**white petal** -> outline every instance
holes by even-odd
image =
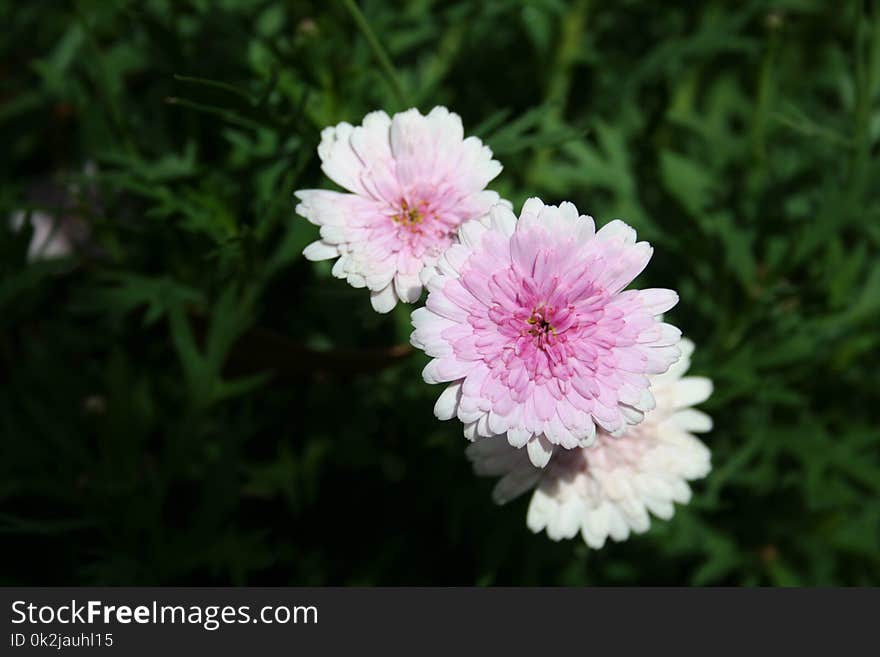
[[[679,344],[679,347],[682,353],[682,357],[690,358],[694,352],[695,346],[691,340],[686,338],[682,338]]]
[[[630,529],[628,524],[620,510],[614,505],[605,503],[604,507],[606,510],[606,515],[608,520],[609,534],[613,540],[620,542],[625,540],[629,537]]]
[[[507,203],[500,202],[491,208],[490,215],[493,226],[498,230],[506,237],[510,237],[515,231],[517,220],[516,216]]]
[[[311,243],[303,250],[303,255],[307,260],[314,261],[321,261],[338,257],[340,255],[337,246],[319,240]]]
[[[676,479],[672,485],[672,499],[679,504],[687,504],[691,498],[691,489],[685,481],[681,479]]]
[[[580,216],[576,207],[573,203],[566,201],[559,204],[559,215],[561,219],[568,223],[572,223],[577,222]]]
[[[593,549],[599,549],[604,546],[608,534],[609,520],[607,511],[607,507],[601,506],[595,509],[589,509],[584,512],[581,530],[584,541]]]
[[[667,499],[663,499],[651,496],[645,498],[646,505],[650,512],[659,518],[665,520],[671,519],[674,514],[674,505]]]
[[[348,256],[341,256],[334,264],[331,271],[332,275],[337,278],[342,279],[347,278],[348,274],[346,270],[346,267],[348,263]],[[311,259],[307,255],[307,259]]]
[[[636,408],[644,412],[652,410],[656,407],[656,401],[650,389],[645,388],[640,391],[640,397],[638,402]]]
[[[582,243],[586,242],[594,238],[595,234],[595,223],[592,217],[588,215],[580,215],[578,222],[577,240]]]
[[[583,448],[588,447],[594,444],[596,439],[596,426],[590,419],[585,428],[585,432],[579,439],[579,446]]]
[[[399,273],[394,278],[394,284],[397,295],[403,301],[407,303],[414,303],[420,299],[422,288],[418,275],[407,275]]]
[[[622,506],[623,511],[632,530],[636,533],[640,534],[646,532],[650,527],[650,518],[646,509],[642,501],[638,499],[628,499]]]
[[[648,288],[639,291],[639,296],[644,308],[653,315],[659,315],[667,311],[676,305],[679,299],[678,295],[675,291],[663,288]]]
[[[388,285],[383,289],[379,291],[371,291],[371,303],[373,308],[379,313],[388,313],[397,305],[397,297],[392,285]]]
[[[706,414],[695,409],[688,408],[676,412],[671,419],[677,426],[686,431],[698,432],[699,433],[711,431],[713,424],[711,418]]]
[[[508,440],[510,445],[516,448],[520,448],[526,445],[527,442],[532,438],[533,434],[529,431],[522,427],[513,427],[508,430],[507,434]]]
[[[665,373],[652,379],[658,383],[672,382],[682,377],[689,369],[691,360],[691,356],[694,350],[694,346],[693,342],[686,338],[681,338],[677,345],[681,353],[678,359],[669,368]]]
[[[318,153],[322,163],[322,169],[326,175],[339,185],[353,192],[364,194],[364,189],[360,181],[360,176],[364,167],[362,162],[351,147],[350,138],[354,127],[345,121],[336,126],[325,128],[321,134],[322,139],[318,147]]]
[[[708,399],[711,395],[713,390],[713,386],[710,379],[703,377],[686,377],[677,382],[674,388],[676,407],[682,408],[699,404]]]
[[[462,244],[471,248],[475,248],[479,246],[482,237],[486,232],[486,227],[480,220],[470,220],[461,225],[458,232],[459,238]]]
[[[326,225],[326,224],[322,226],[321,225],[320,234],[323,241],[332,244],[339,244],[347,242],[346,234],[346,230],[343,226],[333,225]]]
[[[547,533],[548,537],[554,540],[569,539],[573,538],[577,533],[581,525],[581,519],[583,508],[578,499],[570,499],[560,505],[559,512],[548,520]]]
[[[488,414],[488,423],[491,433],[497,435],[506,433],[509,427],[508,417],[499,415],[493,411]]]
[[[390,285],[394,282],[395,274],[394,269],[382,270],[374,271],[364,277],[365,278],[366,286],[375,291],[381,290]],[[394,294],[397,295],[396,289]]]
[[[466,377],[474,368],[473,362],[460,361],[453,358],[444,358],[436,358],[428,363],[422,371],[422,375],[425,382],[431,384],[452,382]]]
[[[437,268],[433,266],[426,265],[419,273],[419,280],[423,287],[429,287],[430,282],[434,277],[438,275]]]
[[[549,462],[554,450],[554,446],[542,435],[538,435],[529,440],[527,447],[529,457],[532,464],[539,468],[545,467]]]
[[[445,250],[437,265],[443,265],[443,273],[447,275],[458,277],[459,273],[472,253],[472,250],[463,244],[454,244]]]
[[[442,146],[445,143],[452,144],[456,144],[464,139],[464,131],[461,119],[459,115],[449,111],[445,106],[435,106],[426,116],[427,121],[434,133],[435,137]]]
[[[351,146],[363,162],[372,163],[388,161],[391,157],[389,133],[391,122],[390,117],[383,111],[379,110],[367,114],[362,121],[362,126],[353,129],[350,139]]]
[[[636,240],[636,232],[631,226],[620,220],[613,220],[597,231],[595,237],[600,240],[617,239],[621,240],[627,244],[635,244]]]
[[[526,522],[528,527],[532,532],[537,533],[541,531],[547,526],[548,520],[555,512],[556,503],[538,488],[533,495],[528,508]]]
[[[622,414],[627,424],[632,425],[638,425],[644,418],[644,413],[637,409],[621,403],[619,407]]]
[[[434,406],[434,413],[437,418],[441,420],[447,420],[451,419],[455,416],[461,394],[461,382],[457,382],[449,385],[441,394]]]
[[[520,220],[537,219],[542,213],[546,206],[538,197],[530,197],[524,203],[520,213]]]

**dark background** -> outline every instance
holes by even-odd
[[[348,2],[108,0],[27,3],[3,1],[0,40],[0,216],[45,215],[76,247],[66,258],[26,258],[32,231],[0,223],[0,584],[611,584],[852,585],[880,583],[880,432],[878,422],[880,275],[880,109],[880,8],[861,2],[448,1],[361,2],[366,27]],[[713,471],[671,522],[655,521],[649,534],[591,552],[579,541],[555,543],[525,528],[526,497],[500,509],[488,497],[492,482],[471,475],[459,424],[436,422],[431,409],[440,389],[421,382],[424,356],[408,351],[409,307],[379,317],[367,297],[299,256],[318,230],[293,213],[295,188],[326,186],[315,151],[321,128],[378,109],[429,108],[444,103],[491,146],[506,168],[492,186],[519,206],[526,196],[573,201],[600,224],[623,217],[657,248],[640,286],[675,287],[682,299],[669,318],[698,344],[692,371],[713,378],[717,391],[703,408],[713,416]]]

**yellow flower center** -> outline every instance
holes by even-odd
[[[401,203],[400,210],[392,217],[394,222],[402,225],[413,230],[424,221],[424,216],[421,210],[417,207],[409,205],[404,199]]]
[[[543,317],[544,309],[542,308],[537,308],[532,311],[531,316],[527,319],[527,323],[533,327],[528,330],[528,334],[535,336],[544,334],[549,332],[555,335],[555,328]]]

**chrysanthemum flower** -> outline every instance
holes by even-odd
[[[501,172],[501,165],[492,158],[491,150],[475,137],[465,138],[460,117],[443,107],[436,107],[425,117],[414,108],[390,117],[383,111],[371,112],[357,128],[346,122],[324,129],[318,151],[324,173],[351,194],[324,190],[297,190],[297,213],[320,227],[321,239],[309,245],[303,253],[308,260],[338,259],[332,270],[334,276],[347,280],[353,287],[368,287],[375,311],[388,313],[398,301],[417,302],[422,290],[420,275],[425,267],[434,264],[445,248],[451,244],[461,223],[484,215],[499,198],[495,192],[485,190],[486,185]]]
[[[9,220],[11,227],[18,232],[29,222],[33,232],[28,251],[28,260],[32,262],[70,256],[74,250],[73,240],[65,229],[73,222],[65,218],[57,219],[43,212],[35,212],[29,216],[23,211],[13,213]]]
[[[512,447],[526,447],[533,464],[545,466],[556,444],[571,449],[593,443],[597,427],[618,435],[630,424],[637,423],[655,405],[646,375],[664,372],[679,356],[680,331],[656,318],[678,301],[672,290],[656,289],[622,291],[645,267],[653,252],[646,242],[636,242],[635,231],[622,221],[612,221],[596,232],[592,218],[580,215],[571,203],[548,207],[535,197],[524,204],[519,221],[507,207],[495,205],[486,221],[469,221],[459,230],[460,244],[453,244],[438,261],[437,274],[429,280],[426,307],[414,311],[412,343],[434,358],[422,373],[428,383],[451,382],[434,406],[439,419],[458,417],[465,425],[465,436],[470,439],[505,434]]]
[[[701,377],[681,377],[688,369],[693,345],[689,340],[681,340],[682,358],[665,373],[652,377],[652,387],[658,406],[648,413],[642,423],[628,428],[622,436],[615,438],[601,431],[594,446],[572,450],[556,450],[548,466],[543,469],[535,468],[521,451],[513,448],[501,437],[484,439],[468,446],[467,453],[478,474],[501,477],[493,492],[496,502],[503,504],[535,486],[527,516],[527,525],[535,533],[545,530],[551,539],[573,538],[579,531],[589,547],[601,548],[609,535],[615,541],[624,541],[631,532],[642,533],[650,527],[649,513],[663,519],[670,519],[674,512],[673,501],[685,505],[692,495],[687,481],[704,477],[711,469],[709,449],[690,432],[708,432],[713,424],[707,415],[689,407],[708,399],[712,390],[711,380]]]

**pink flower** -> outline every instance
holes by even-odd
[[[351,194],[322,190],[302,190],[295,193],[301,201],[295,211],[320,228],[321,239],[309,245],[303,253],[310,260],[338,259],[333,268],[333,276],[346,279],[352,286],[370,288],[372,305],[377,312],[389,312],[399,300],[411,303],[420,299],[423,268],[434,264],[445,248],[451,244],[461,223],[484,215],[499,197],[484,187],[501,172],[501,165],[492,158],[491,150],[475,137],[464,138],[460,116],[438,106],[424,117],[415,108],[390,117],[380,110],[366,115],[361,126],[354,127],[346,122],[324,129],[318,151],[324,173]]]
[[[593,443],[597,426],[618,436],[628,424],[637,424],[654,405],[647,375],[664,372],[678,357],[679,330],[656,317],[678,302],[674,291],[659,289],[622,291],[648,263],[653,249],[645,242],[636,243],[635,231],[622,221],[612,221],[596,233],[592,217],[580,216],[572,203],[548,207],[535,197],[525,203],[519,220],[502,204],[492,207],[490,219],[465,223],[459,231],[460,243],[452,245],[438,261],[437,274],[429,280],[426,307],[414,311],[411,343],[434,358],[422,372],[428,383],[451,382],[436,403],[435,414],[442,420],[457,416],[465,425],[464,434],[469,439],[505,434],[512,447],[527,447],[532,463],[545,466],[556,444],[571,449]]]
[[[704,402],[712,393],[712,381],[703,377],[682,377],[689,367],[693,344],[688,340],[681,340],[682,357],[666,373],[650,377],[658,407],[648,413],[642,423],[628,428],[622,436],[615,438],[601,431],[593,446],[571,450],[557,449],[547,467],[542,470],[533,466],[525,454],[513,448],[500,436],[481,440],[468,446],[467,453],[477,474],[500,477],[492,495],[498,504],[503,504],[535,487],[527,514],[527,525],[535,533],[545,530],[551,539],[573,538],[579,531],[589,547],[601,548],[609,536],[616,541],[626,540],[631,532],[640,533],[647,531],[650,525],[649,513],[667,521],[674,513],[674,503],[686,504],[692,496],[688,481],[705,477],[711,469],[711,456],[707,447],[691,433],[711,431],[712,418],[690,406]]]

